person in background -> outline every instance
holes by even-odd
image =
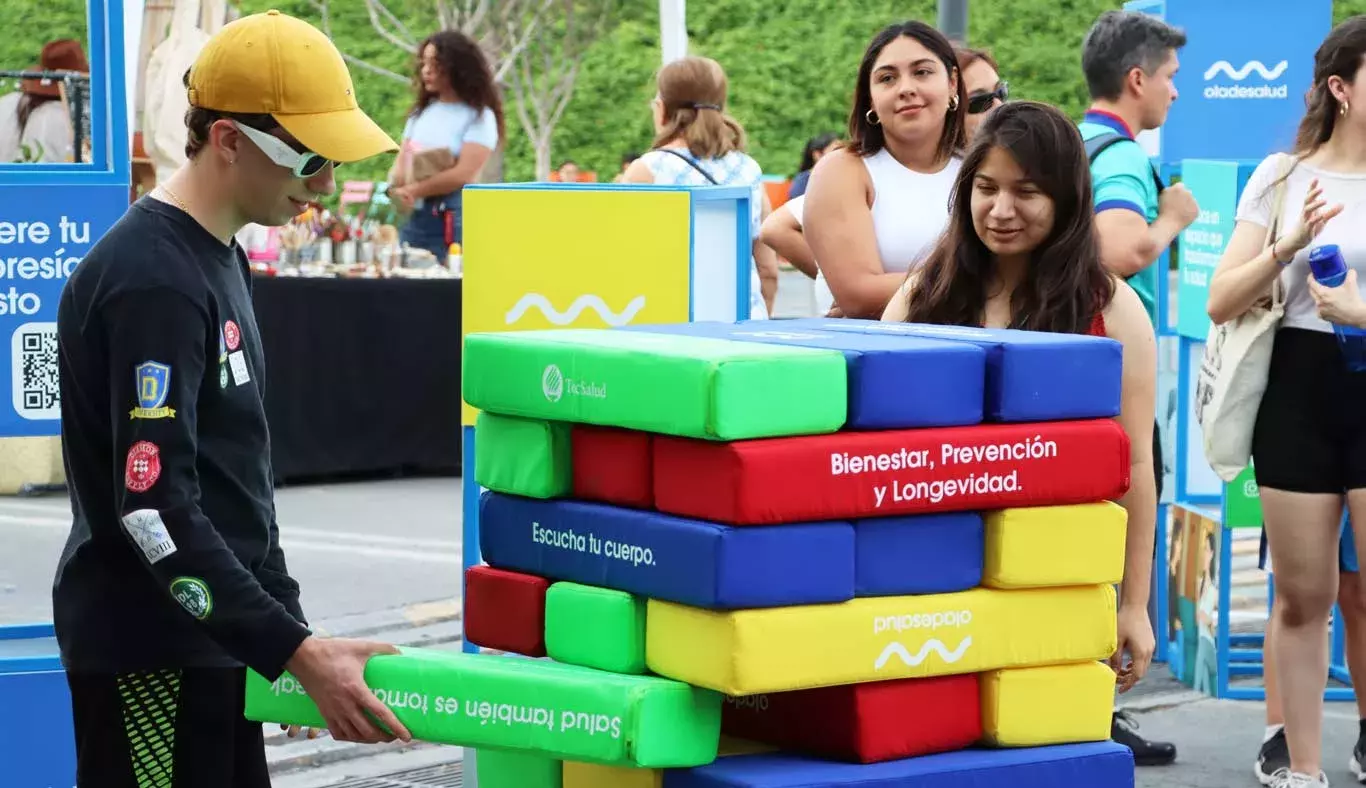
[[[1275,332],[1270,364],[1252,432],[1252,456],[1268,545],[1275,573],[1274,658],[1290,764],[1274,770],[1271,785],[1281,788],[1321,788],[1329,784],[1322,768],[1322,732],[1329,652],[1326,635],[1334,600],[1340,596],[1342,515],[1345,504],[1352,524],[1366,521],[1366,423],[1359,404],[1366,395],[1366,376],[1350,368],[1333,326],[1366,327],[1366,305],[1360,287],[1366,268],[1366,244],[1360,231],[1366,191],[1366,16],[1355,16],[1334,27],[1315,53],[1311,84],[1292,152],[1271,154],[1254,170],[1240,198],[1233,231],[1210,282],[1206,308],[1211,321],[1219,326],[1247,312],[1278,280],[1284,291],[1284,312]],[[1327,288],[1313,279],[1308,261],[1312,248],[1336,244],[1349,270],[1344,283]],[[1362,534],[1354,534],[1359,566],[1362,559]]]
[[[400,240],[410,246],[432,252],[440,264],[445,262],[450,244],[463,242],[462,219],[462,189],[476,179],[505,134],[503,108],[493,74],[479,44],[455,29],[432,34],[418,48],[416,99],[403,129],[403,150],[388,178],[392,184],[412,156],[425,150],[445,148],[454,156],[454,165],[414,183],[404,183],[388,191],[396,203],[412,213],[400,232]]]
[[[759,164],[745,152],[746,136],[740,124],[725,111],[728,89],[728,78],[719,63],[708,58],[686,57],[665,65],[657,75],[657,94],[651,103],[656,136],[651,150],[629,165],[623,183],[685,185],[694,186],[721,185],[749,187],[752,193],[750,224],[752,238],[751,317],[758,319],[770,317],[778,285],[778,263],[772,250],[759,239],[759,230],[770,209]]]
[[[965,48],[957,48],[956,53],[958,66],[967,96],[966,135],[971,140],[986,114],[1009,99],[1009,85],[1000,78],[998,64],[991,54],[984,50]]]
[[[1366,588],[1362,585],[1353,529],[1349,517],[1344,515],[1338,545],[1339,582],[1336,600],[1343,617],[1347,666],[1353,688],[1366,686]],[[1276,608],[1280,603],[1280,595],[1274,595],[1262,647],[1266,727],[1254,766],[1254,773],[1262,786],[1272,786],[1279,772],[1290,769],[1290,755],[1285,730],[1285,716],[1276,663],[1275,621],[1281,614]],[[1366,783],[1366,693],[1358,691],[1355,700],[1359,721],[1358,737],[1348,762],[1348,768],[1359,783]],[[1266,531],[1263,527],[1261,541],[1260,568],[1270,571]]]
[[[849,144],[823,157],[813,169],[803,208],[806,239],[819,266],[818,305],[832,305],[836,316],[877,318],[905,280],[905,272],[917,265],[933,247],[948,222],[948,199],[960,165],[965,138],[966,97],[951,43],[938,31],[923,22],[911,21],[889,26],[878,33],[867,47],[859,68],[849,123]]]
[[[74,133],[69,112],[61,99],[58,82],[24,79],[20,91],[0,97],[0,163],[27,162],[74,162]],[[50,42],[43,47],[39,64],[29,67],[33,71],[61,71],[89,74],[89,65],[80,43],[69,38]]]
[[[1177,51],[1187,43],[1184,33],[1155,17],[1142,12],[1110,11],[1102,14],[1083,40],[1082,66],[1092,102],[1079,126],[1083,137],[1091,145],[1105,137],[1116,141],[1090,156],[1098,233],[1105,267],[1133,286],[1156,326],[1158,278],[1166,273],[1155,264],[1183,229],[1198,218],[1198,204],[1183,184],[1162,186],[1148,154],[1135,139],[1137,133],[1162,127],[1177,96],[1173,80],[1179,66]]]
[[[820,272],[803,234],[803,211],[805,200],[804,195],[787,201],[773,212],[764,220],[760,232],[760,240],[772,249],[795,268],[814,281]]]
[[[804,147],[798,172],[794,176],[789,186],[788,199],[795,199],[805,194],[812,168],[821,157],[837,148],[839,144],[839,137],[831,132],[813,137],[808,141]]]
[[[1149,432],[1155,423],[1156,335],[1136,294],[1103,268],[1095,234],[1090,180],[1081,136],[1072,122],[1055,107],[1023,100],[1006,104],[987,115],[965,159],[953,191],[949,227],[921,268],[910,273],[882,316],[884,321],[1015,329],[1106,336],[1122,345],[1123,366],[1119,423],[1130,438],[1131,485],[1119,502],[1127,511],[1125,558],[1117,614],[1118,647],[1110,660],[1121,692],[1131,689],[1146,673],[1156,644],[1148,613],[1157,503]]]
[[[640,157],[640,153],[632,151],[622,155],[619,172],[613,179],[615,183],[620,183],[624,181],[627,170],[634,161]]]
[[[557,171],[559,182],[566,183],[576,183],[580,181],[581,171],[577,163],[572,160],[565,160],[561,165]]]
[[[1141,300],[1154,328],[1158,331],[1157,298],[1160,277],[1168,275],[1157,263],[1179,234],[1197,218],[1200,210],[1191,192],[1182,183],[1164,188],[1147,153],[1135,139],[1136,133],[1161,127],[1178,95],[1172,80],[1179,66],[1177,51],[1187,43],[1184,32],[1153,16],[1141,12],[1107,11],[1099,17],[1083,40],[1082,65],[1092,103],[1078,127],[1088,146],[1098,234],[1103,262],[1108,270],[1125,280]],[[1147,740],[1138,734],[1136,721],[1129,715],[1117,711],[1111,737],[1132,749],[1137,765],[1164,765],[1174,762],[1178,753],[1173,743]],[[1163,457],[1159,429],[1152,430],[1154,458]],[[1163,490],[1161,461],[1154,464],[1159,500]]]
[[[271,11],[233,21],[208,41],[184,79],[191,110],[185,115],[187,163],[132,206],[90,249],[63,289],[57,311],[64,457],[73,521],[52,585],[55,628],[70,694],[76,751],[75,783],[83,788],[190,786],[197,788],[270,788],[262,725],[243,717],[249,669],[271,683],[287,672],[299,682],[336,740],[362,743],[412,739],[390,709],[366,688],[364,670],[371,655],[399,653],[393,645],[321,636],[309,629],[280,541],[264,394],[266,363],[254,314],[248,260],[233,235],[247,223],[284,225],[308,204],[335,191],[334,166],[393,152],[399,147],[360,109],[346,64],[328,37],[308,23]]]

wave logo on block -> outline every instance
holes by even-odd
[[[563,394],[564,379],[562,373],[556,364],[550,364],[545,369],[542,376],[541,385],[543,394],[547,400],[553,403],[559,401]]]
[[[631,299],[620,313],[614,312],[599,295],[591,294],[580,295],[571,302],[565,312],[559,312],[551,301],[545,296],[539,293],[528,292],[519,298],[505,316],[504,320],[507,325],[516,324],[530,309],[535,308],[552,324],[558,326],[567,326],[575,322],[585,310],[591,309],[610,327],[620,327],[629,323],[646,305],[645,296],[639,295]]]
[[[889,643],[883,650],[874,663],[874,670],[882,670],[893,656],[899,657],[907,667],[916,667],[923,663],[933,651],[946,664],[953,664],[961,660],[972,643],[972,636],[965,636],[952,651],[943,642],[936,638],[931,638],[925,642],[915,654],[911,654],[900,642]]]

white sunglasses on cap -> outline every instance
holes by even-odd
[[[309,178],[319,174],[331,161],[311,151],[301,153],[276,136],[235,121],[230,121],[235,128],[246,136],[275,164],[291,171],[294,176],[300,178]]]

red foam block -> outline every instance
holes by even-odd
[[[546,657],[544,636],[545,626],[545,598],[551,581],[536,576],[479,565],[468,568],[465,575],[464,622],[466,640],[482,647],[533,657]]]
[[[880,762],[967,748],[982,738],[982,727],[977,673],[848,685],[726,699],[722,711],[722,733],[809,755],[863,763]]]
[[[653,509],[651,433],[577,424],[571,430],[572,472],[572,488],[574,498],[609,503],[636,509]]]
[[[659,435],[653,439],[655,507],[667,513],[736,525],[749,525],[1097,502],[1122,497],[1129,485],[1129,440],[1114,419],[1018,424],[985,424],[961,427],[828,434],[718,443]]]

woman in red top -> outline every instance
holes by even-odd
[[[1118,671],[1121,692],[1131,688],[1145,673],[1156,645],[1147,610],[1156,524],[1156,486],[1152,452],[1155,402],[1156,346],[1153,328],[1135,291],[1105,271],[1101,265],[1093,219],[1091,180],[1083,143],[1075,125],[1056,108],[1033,102],[1009,102],[993,111],[983,123],[964,160],[951,196],[949,225],[935,249],[890,302],[882,320],[1101,335],[1120,341],[1123,347],[1122,403],[1118,420],[1131,441],[1131,487],[1119,502],[1128,512],[1125,570],[1118,614],[1118,649],[1110,664]]]

